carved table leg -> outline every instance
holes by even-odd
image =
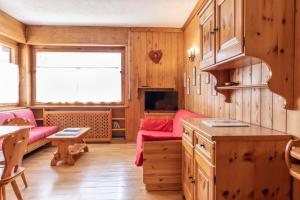
[[[87,145],[84,147],[84,152],[89,152],[89,149]]]
[[[56,166],[58,161],[60,160],[60,156],[58,152],[55,152],[51,161],[51,166]]]
[[[75,164],[75,161],[72,155],[70,154],[68,154],[68,157],[66,161],[68,163],[66,164],[73,165]]]

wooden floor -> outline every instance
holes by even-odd
[[[50,161],[55,148],[51,147],[46,147],[32,153],[24,159],[23,163],[26,169],[26,174],[29,186],[26,190],[21,180],[18,180],[18,184],[25,200],[126,200],[182,200],[181,192],[147,192],[144,188],[142,181],[142,168],[138,168],[134,166],[135,150],[135,144],[89,144],[90,152],[80,155],[74,166],[60,165],[56,167],[50,167]],[[12,200],[16,199],[10,184],[7,187],[7,199]]]

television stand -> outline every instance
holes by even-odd
[[[144,112],[144,117],[150,119],[174,119],[176,112],[164,112],[156,111],[154,112]]]

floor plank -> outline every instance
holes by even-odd
[[[135,144],[89,144],[89,148],[90,152],[80,155],[77,160],[74,166],[68,166],[62,163],[55,167],[50,167],[50,161],[55,150],[53,147],[46,147],[32,153],[25,158],[23,164],[26,169],[26,175],[29,185],[28,189],[25,189],[20,177],[18,180],[18,184],[25,200],[115,200],[181,200],[182,196],[180,191],[160,192],[147,192],[142,181],[142,168],[138,168],[134,165],[135,153]],[[15,200],[16,198],[12,191],[11,186],[7,186],[8,200]]]

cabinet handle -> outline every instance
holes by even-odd
[[[218,29],[220,28],[214,28],[213,31],[214,29],[214,33],[220,30]]]
[[[206,148],[204,144],[200,144],[200,147],[204,149],[205,151],[206,149]]]
[[[210,31],[210,35],[211,33],[212,35],[216,33],[214,31]]]
[[[194,184],[196,182],[194,178],[191,178],[190,181],[190,183]]]

